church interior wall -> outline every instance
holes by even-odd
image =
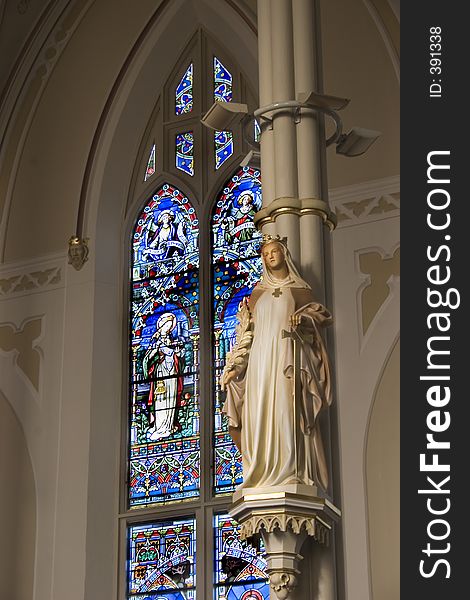
[[[32,597],[34,578],[36,515],[36,493],[34,475],[28,450],[22,428],[8,400],[0,392],[0,434],[2,441],[2,451],[0,455],[0,480],[2,484],[2,493],[0,497],[0,527],[4,541],[0,546],[0,583],[1,589],[6,590],[17,600],[27,600]]]
[[[345,563],[345,584],[349,598],[371,597],[371,576],[369,562],[370,553],[368,532],[369,520],[367,501],[365,459],[370,413],[378,380],[399,335],[399,274],[395,258],[399,249],[399,178],[388,178],[360,186],[348,186],[331,191],[330,201],[340,217],[338,228],[332,233],[333,311],[335,318],[335,351],[337,406],[339,429],[339,452],[341,499],[343,515],[343,539]],[[396,544],[390,552],[399,553]]]
[[[3,263],[0,267],[0,350],[2,417],[13,423],[5,406],[8,401],[17,421],[0,453],[16,447],[18,457],[29,455],[31,465],[24,468],[25,488],[34,500],[24,508],[25,522],[36,531],[25,547],[35,546],[35,566],[25,578],[25,590],[34,584],[34,599],[116,597],[119,536],[117,521],[121,478],[121,454],[125,359],[127,238],[137,199],[128,197],[134,165],[146,125],[169,72],[198,23],[220,41],[238,39],[233,51],[253,89],[257,89],[256,35],[246,22],[252,18],[253,3],[238,2],[246,11],[246,21],[225,2],[175,0],[158,3],[147,1],[118,5],[110,0],[77,1],[64,40],[55,43],[56,54],[48,60],[40,53],[11,115],[0,157]],[[322,3],[325,91],[354,99],[343,113],[346,126],[359,125],[384,132],[368,154],[352,160],[327,152],[332,206],[343,216],[332,238],[333,291],[339,424],[339,465],[345,561],[345,584],[349,600],[372,598],[374,562],[369,563],[370,544],[385,544],[382,534],[373,539],[377,512],[368,523],[367,489],[365,460],[370,411],[379,379],[392,381],[381,374],[398,336],[398,278],[389,263],[399,245],[398,82],[388,51],[363,1],[334,0]],[[109,106],[96,145],[85,201],[84,235],[89,236],[90,259],[80,272],[67,265],[66,244],[75,229],[85,169],[97,127],[108,101]],[[37,387],[17,364],[17,350],[2,345],[1,327],[9,326],[17,347],[26,322],[40,322],[40,336],[30,341],[38,356]],[[364,316],[360,297],[371,275],[361,272],[359,255],[378,254],[374,278],[386,283],[389,292],[382,304],[372,298]],[[168,4],[143,37],[135,54],[128,60],[132,46],[153,13],[163,4]],[[383,384],[376,398],[394,398],[393,384]],[[113,86],[127,59],[126,72],[113,92]],[[60,19],[50,39],[61,30]],[[364,319],[370,324],[364,334]]]
[[[371,410],[366,451],[366,465],[367,497],[369,520],[368,528],[369,534],[371,585],[373,598],[377,600],[393,600],[400,596],[399,582],[400,578],[399,549],[400,515],[400,487],[399,464],[397,457],[400,453],[399,442],[400,438],[399,433],[399,380],[399,340],[391,352],[379,381]]]

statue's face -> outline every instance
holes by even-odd
[[[285,264],[285,258],[284,253],[282,249],[278,243],[275,242],[264,245],[262,251],[262,255],[265,263],[268,268],[273,270],[277,269]]]

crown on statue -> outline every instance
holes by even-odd
[[[287,237],[282,238],[278,235],[272,236],[274,235],[268,234],[263,234],[262,239],[261,246],[271,243],[276,242],[281,244],[287,248]]]

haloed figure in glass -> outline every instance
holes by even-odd
[[[239,242],[250,240],[256,230],[253,221],[256,211],[254,205],[253,193],[246,191],[239,196],[238,206],[234,203],[232,210],[225,223],[225,238],[228,243]]]
[[[146,436],[150,440],[156,440],[167,437],[178,430],[180,426],[177,419],[177,409],[179,405],[183,388],[184,348],[183,342],[173,333],[177,325],[176,317],[171,313],[163,313],[158,319],[152,343],[143,360],[143,375],[150,380],[150,387],[148,399],[149,429]]]
[[[158,259],[163,259],[171,257],[175,255],[183,255],[185,250],[185,246],[188,242],[185,232],[184,222],[175,223],[175,216],[173,212],[169,210],[162,210],[156,218],[156,227],[152,220],[148,232],[146,254],[155,256]]]

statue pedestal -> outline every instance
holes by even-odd
[[[335,522],[339,520],[341,513],[328,499],[322,496],[316,487],[300,484],[288,484],[283,486],[252,488],[245,488],[233,494],[233,503],[229,510],[230,514],[240,525],[240,537],[244,539],[260,534],[265,545],[272,599],[282,599],[297,600],[296,589],[300,573],[299,564],[303,557],[298,553],[307,536],[311,536],[320,544],[329,544],[329,536]]]

